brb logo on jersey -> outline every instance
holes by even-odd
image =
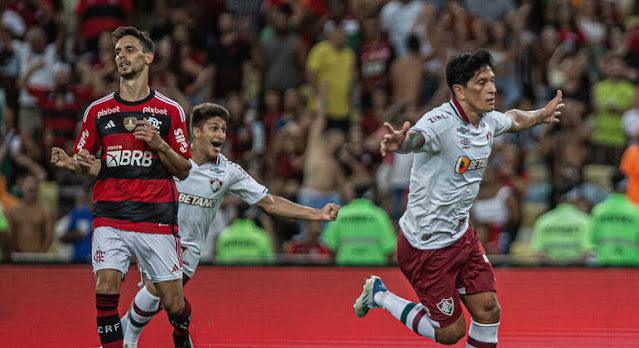
[[[153,155],[151,151],[131,150],[118,150],[114,151],[107,151],[106,156],[106,163],[107,167],[129,166],[127,165],[135,166],[150,167],[152,163],[152,159]]]
[[[487,166],[488,158],[472,159],[465,156],[460,156],[457,160],[455,166],[455,172],[461,174],[462,174],[469,170],[475,170],[484,168]]]

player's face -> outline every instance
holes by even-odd
[[[490,67],[486,66],[473,76],[468,82],[464,92],[465,100],[476,112],[480,113],[492,111],[495,109],[495,100],[497,91],[495,85],[495,75]]]
[[[144,71],[146,66],[151,63],[154,55],[150,52],[144,53],[140,40],[133,36],[127,35],[118,40],[115,47],[115,60],[117,68],[121,76],[125,79],[131,79],[137,77],[140,73]]]
[[[227,126],[223,118],[219,117],[213,117],[204,122],[202,128],[194,127],[193,133],[194,137],[193,146],[207,155],[210,160],[214,160],[220,153],[226,138]]]

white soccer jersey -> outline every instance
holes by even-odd
[[[210,162],[199,166],[191,160],[191,169],[188,177],[184,180],[175,179],[179,194],[179,202],[178,215],[179,231],[182,246],[195,251],[199,257],[200,247],[206,239],[211,224],[226,194],[233,194],[247,203],[252,205],[258,202],[266,196],[268,189],[253,178],[239,165],[230,161],[220,153],[216,162]]]
[[[426,139],[423,148],[415,152],[411,172],[407,208],[399,222],[401,228],[405,236],[412,246],[419,249],[438,249],[450,245],[462,236],[467,229],[470,209],[477,195],[484,170],[490,154],[494,137],[508,131],[513,121],[504,113],[493,111],[484,114],[477,128],[471,124],[456,100],[452,100],[424,114],[411,130],[420,131]]]

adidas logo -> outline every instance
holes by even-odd
[[[180,269],[175,263],[172,270],[172,272],[178,272]]]
[[[104,129],[109,129],[115,127],[115,125],[113,121],[114,120],[110,120],[107,124]]]

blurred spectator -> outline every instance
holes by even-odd
[[[488,166],[485,171],[481,185],[476,199],[471,209],[471,217],[472,225],[476,230],[479,235],[480,241],[489,254],[496,254],[503,253],[506,248],[502,242],[507,232],[506,227],[511,219],[515,220],[519,218],[519,209],[520,203],[514,193],[512,188],[501,182],[497,171],[492,166]]]
[[[384,36],[380,29],[379,19],[376,17],[368,17],[362,20],[363,40],[358,52],[358,60],[363,91],[362,95],[363,99],[362,104],[364,108],[368,108],[372,106],[373,91],[377,88],[383,89],[388,88],[388,74],[392,60],[394,59],[394,53],[392,48]]]
[[[635,87],[635,92],[633,100],[633,107],[629,110],[623,113],[622,118],[622,126],[625,134],[629,141],[629,144],[636,144],[639,139],[639,88]]]
[[[47,252],[52,242],[53,234],[54,217],[44,204],[39,200],[40,190],[40,180],[32,174],[23,178],[20,183],[22,198],[19,205],[8,212],[7,216],[9,223],[10,246],[11,252],[25,252],[42,253]]]
[[[76,262],[85,263],[91,259],[91,245],[93,228],[92,225],[93,218],[92,211],[92,191],[87,192],[82,192],[78,197],[76,205],[69,214],[69,224],[64,234],[59,238],[62,243],[72,244],[73,250],[71,261]]]
[[[576,205],[582,198],[577,190],[571,190],[562,196],[560,204],[555,208],[541,215],[534,225],[531,246],[533,250],[539,253],[539,260],[554,263],[584,263],[592,250],[590,224],[590,218],[588,214],[578,209]]]
[[[510,109],[516,106],[523,93],[521,84],[517,77],[517,63],[519,56],[520,47],[518,38],[508,37],[508,29],[505,22],[501,21],[495,21],[489,25],[489,39],[487,47],[494,59],[495,71],[495,82],[497,90],[503,95],[504,101],[503,109]]]
[[[220,234],[216,242],[216,247],[215,256],[217,264],[256,263],[269,263],[274,261],[273,241],[267,231],[257,226],[254,220],[248,218],[245,214],[248,210],[249,206],[242,203],[238,207],[238,217],[227,227]]]
[[[630,201],[639,206],[639,144],[633,144],[626,149],[623,155],[620,166],[621,171],[628,177],[626,195]]]
[[[379,84],[370,91],[370,100],[369,105],[364,111],[361,121],[361,126],[365,137],[367,137],[376,132],[383,125],[383,117],[389,105],[389,98],[387,89]]]
[[[388,264],[392,262],[396,246],[397,237],[392,224],[386,212],[374,204],[372,200],[375,196],[374,189],[370,184],[361,184],[355,187],[355,193],[357,198],[347,205],[341,208],[337,219],[329,223],[322,235],[322,239],[329,247],[334,255],[336,265],[342,265],[379,266]]]
[[[82,47],[81,52],[88,52],[92,54],[96,54],[98,50],[98,43],[99,37],[102,31],[107,31],[112,32],[120,26],[125,26],[128,24],[133,24],[130,19],[134,9],[132,0],[79,0],[77,3],[76,12],[79,25],[77,32],[78,45]]]
[[[236,34],[235,15],[230,12],[223,12],[218,19],[218,33],[215,41],[208,53],[209,62],[213,68],[213,78],[210,90],[210,99],[216,102],[224,100],[232,93],[239,93],[244,99],[252,68],[251,61],[251,46]]]
[[[465,9],[485,21],[489,22],[500,21],[506,19],[506,16],[511,13],[516,9],[515,2],[512,0],[464,0],[463,2]]]
[[[191,29],[186,23],[179,23],[174,26],[172,36],[173,43],[172,52],[172,62],[176,65],[177,81],[179,89],[183,91],[188,97],[190,104],[195,105],[204,102],[207,98],[208,91],[213,75],[213,68],[205,66],[206,60],[205,52],[197,46],[192,43],[191,33]]]
[[[295,256],[301,256],[305,257],[304,262],[325,263],[329,260],[331,252],[327,245],[319,238],[322,232],[322,227],[320,221],[307,221],[308,233],[305,239],[291,241],[288,245],[287,250],[287,254],[292,261],[296,261]]]
[[[600,203],[593,208],[591,216],[592,234],[592,240],[595,248],[597,264],[601,266],[626,266],[635,267],[639,266],[639,207],[628,200],[624,193],[627,185],[627,178],[619,171],[612,176],[611,180],[613,191],[606,200]]]
[[[421,11],[423,4],[422,0],[392,0],[385,5],[382,9],[380,15],[381,24],[383,29],[388,35],[391,43],[397,56],[400,57],[408,53],[408,35],[410,30]]]
[[[421,106],[422,74],[424,63],[420,55],[420,43],[418,37],[411,35],[407,38],[408,44],[408,50],[405,55],[393,61],[390,70],[390,77],[392,89],[392,95],[393,103],[401,103],[416,107]]]
[[[625,65],[621,56],[613,55],[605,58],[602,62],[607,79],[597,82],[593,88],[592,105],[595,111],[594,119],[595,125],[591,141],[593,163],[614,165],[618,166],[627,142],[625,135],[622,129],[621,117],[623,112],[629,110],[632,106],[635,89],[634,85],[624,78]]]
[[[336,25],[329,35],[328,39],[316,44],[309,53],[306,68],[306,76],[308,80],[317,90],[322,83],[327,83],[326,110],[327,114],[325,128],[338,128],[347,133],[350,123],[350,116],[351,96],[355,74],[355,54],[351,48],[347,46],[347,37],[343,25]]]
[[[350,12],[348,1],[338,0],[327,0],[328,10],[327,18],[324,24],[324,34],[329,36],[336,26],[342,26],[345,32],[347,39],[347,45],[354,51],[356,51],[360,45],[360,28],[358,20]]]
[[[263,86],[264,90],[274,89],[281,93],[290,88],[297,87],[302,80],[305,61],[305,51],[298,36],[290,31],[289,17],[291,16],[292,10],[289,4],[285,3],[276,6],[272,13],[273,30],[275,35],[271,38],[263,42],[264,60],[264,81]]]

